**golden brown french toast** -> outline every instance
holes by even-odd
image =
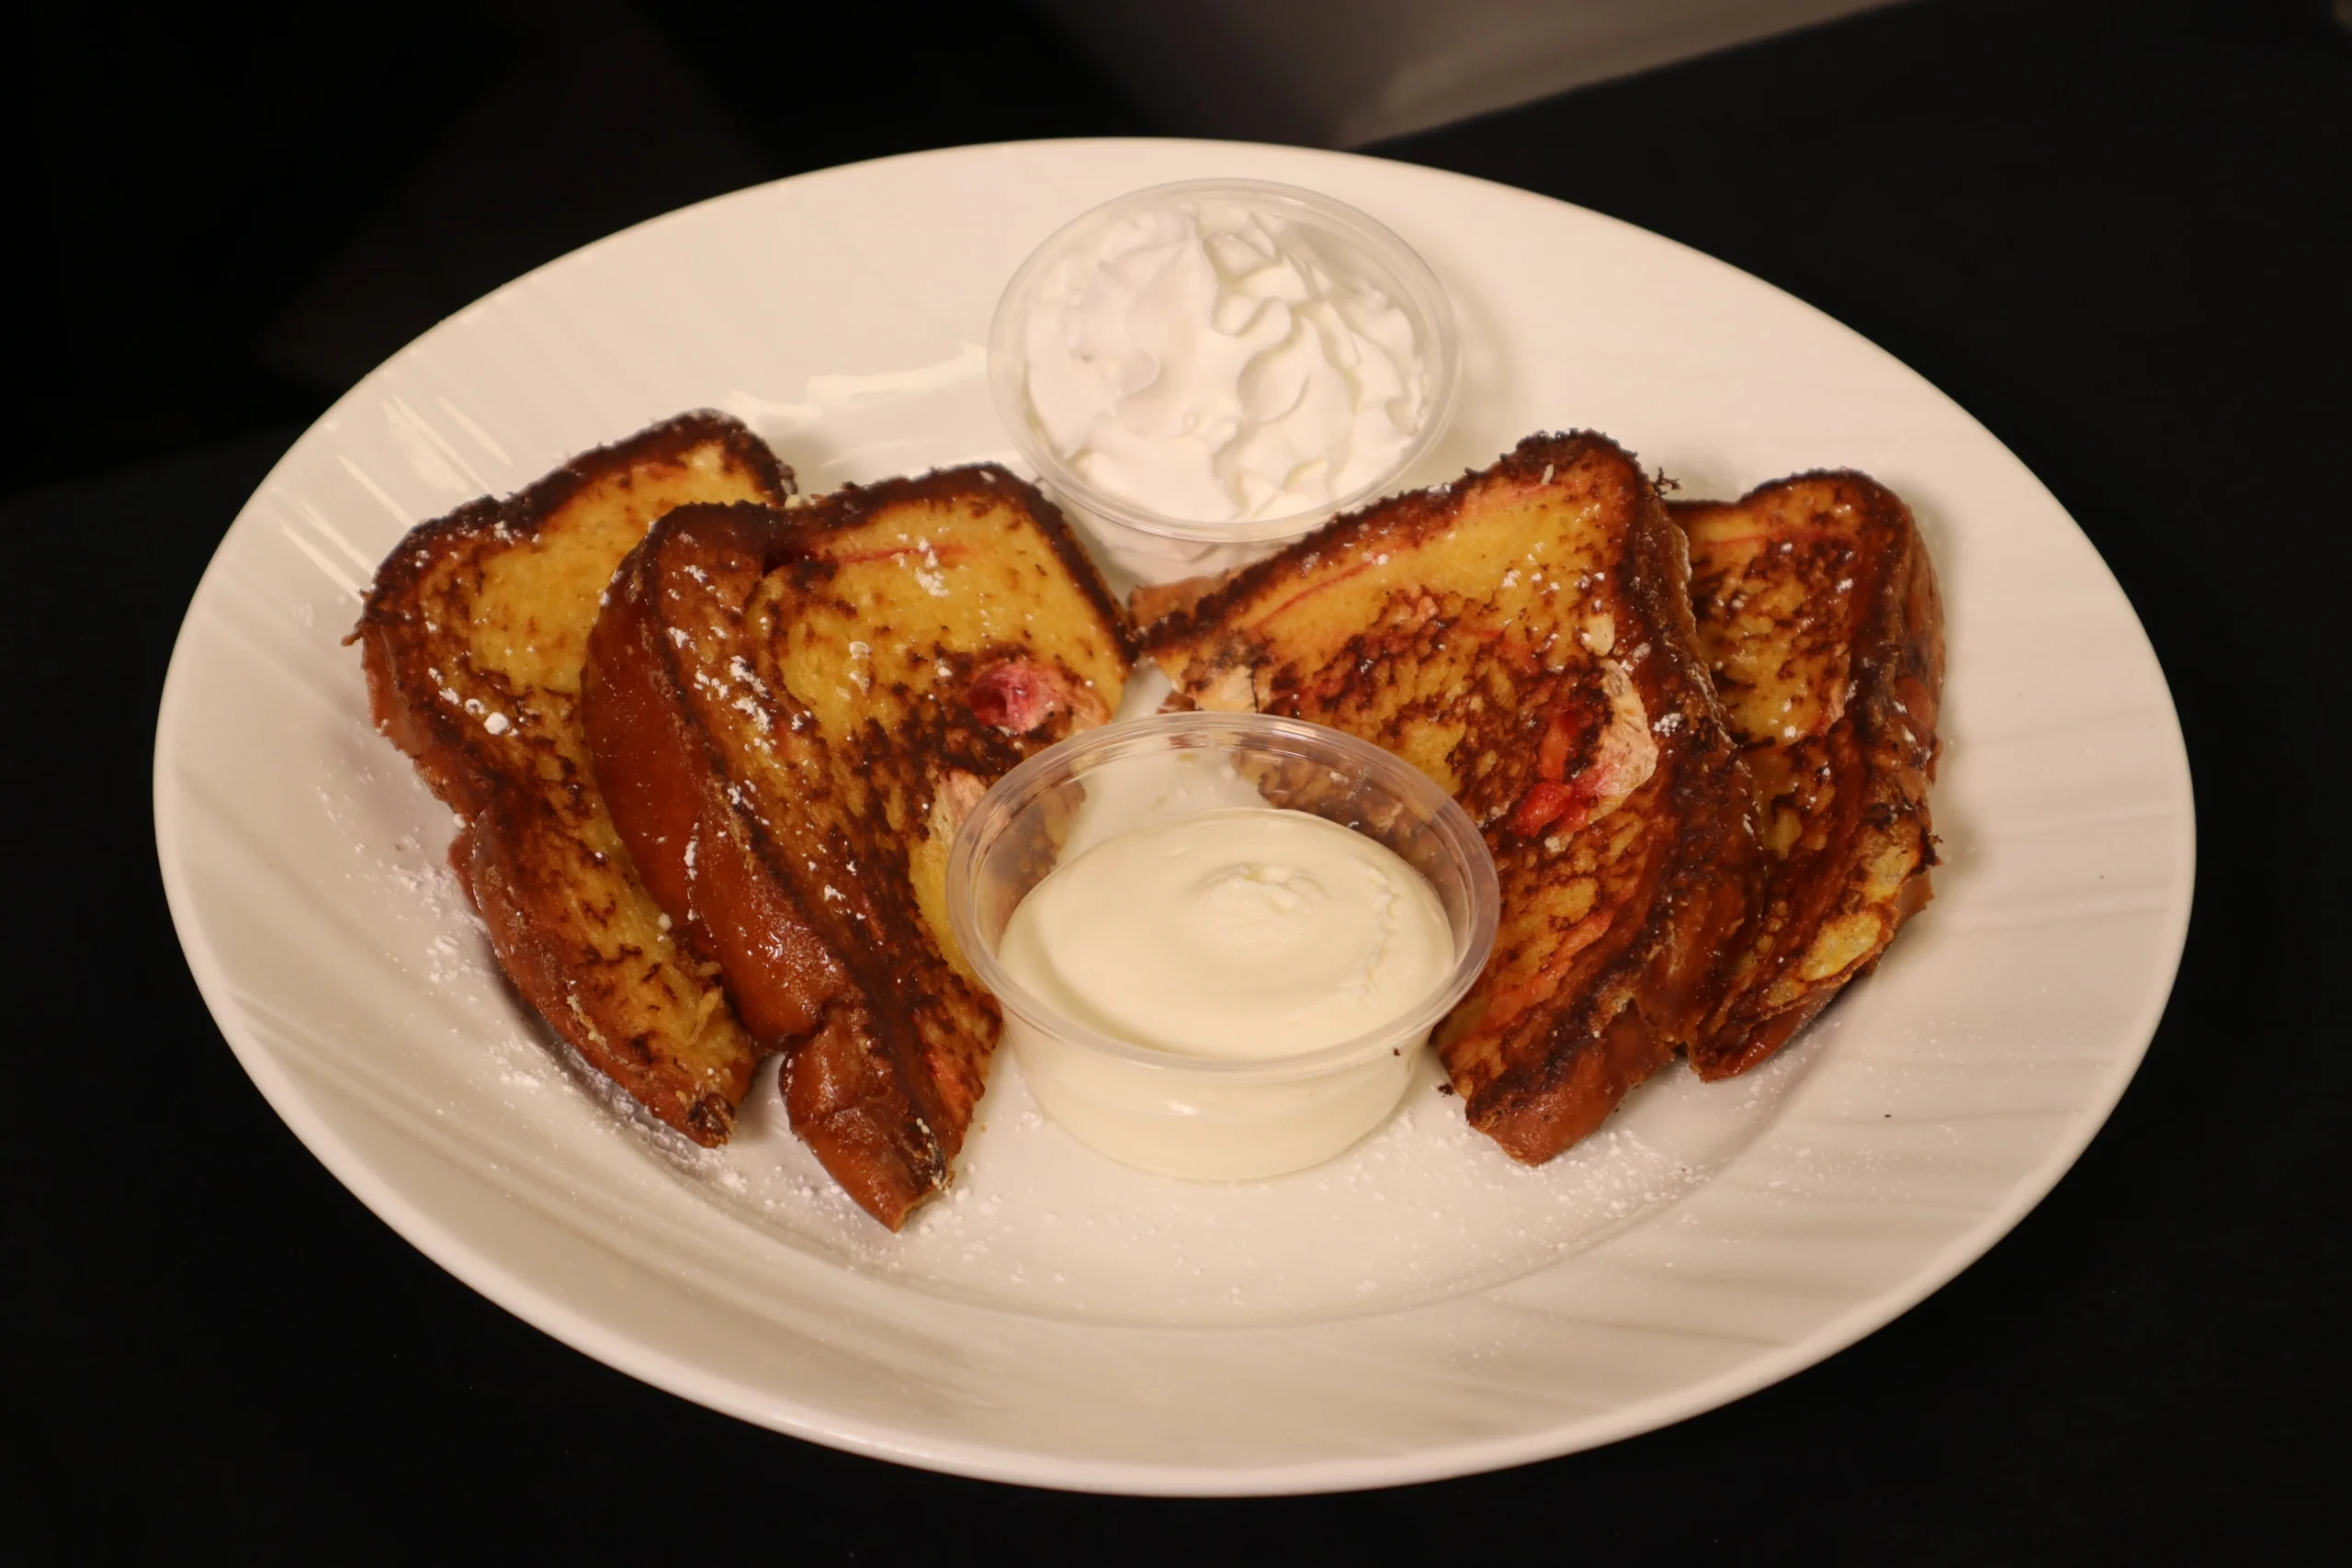
[[[1689,538],[1700,643],[1753,784],[1766,867],[1761,900],[1721,974],[1724,1002],[1689,1054],[1701,1077],[1720,1079],[1760,1062],[1819,1011],[1849,980],[1873,965],[1901,923],[1930,898],[1929,869],[1936,862],[1927,799],[1937,755],[1937,722],[1944,653],[1940,601],[1931,563],[1908,509],[1898,497],[1861,474],[1810,473],[1761,487],[1735,503],[1678,503],[1670,511]]]
[[[1468,997],[1438,1031],[1437,1044],[1473,1122],[1523,1161],[1541,1162],[1594,1129],[1628,1090],[1695,1035],[1711,1001],[1705,987],[1718,951],[1746,916],[1756,878],[1747,784],[1697,652],[1683,541],[1634,460],[1602,436],[1533,435],[1491,468],[1441,490],[1399,496],[1342,518],[1199,596],[1160,595],[1174,611],[1146,632],[1145,645],[1183,696],[1204,708],[1253,708],[1330,724],[1397,751],[1453,794],[1480,825],[1501,877],[1501,928],[1493,956]]]
[[[784,1085],[791,1123],[852,1197],[891,1229],[950,1179],[1001,1028],[995,1003],[973,980],[947,927],[944,863],[956,828],[989,784],[1038,749],[1111,717],[1129,671],[1132,643],[1124,620],[1054,508],[1006,470],[987,465],[848,489],[794,508],[685,507],[664,519],[624,564],[592,639],[587,733],[622,836],[691,945],[717,963],[753,1032],[789,1050]]]
[[[587,638],[616,567],[662,514],[684,503],[737,501],[779,502],[792,491],[790,475],[748,428],[707,411],[680,416],[579,457],[504,501],[482,499],[411,530],[380,567],[353,638],[361,643],[374,720],[461,819],[449,861],[487,925],[494,952],[514,987],[560,1036],[669,1124],[706,1145],[725,1142],[756,1061],[755,1049],[726,1003],[716,970],[675,944],[664,916],[635,875],[594,781],[577,710]]]

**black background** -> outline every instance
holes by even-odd
[[[1357,1496],[1194,1504],[1077,1497],[921,1474],[775,1437],[630,1382],[512,1319],[428,1264],[348,1196],[272,1116],[220,1040],[177,953],[154,869],[148,781],[155,701],[180,613],[219,536],[270,463],[331,398],[424,326],[512,275],[622,224],[754,180],[900,150],[1001,138],[1157,131],[1037,17],[1002,0],[817,14],[789,6],[413,4],[350,18],[319,9],[47,11],[19,35],[7,153],[17,282],[6,353],[17,400],[0,476],[8,667],[28,702],[8,760],[20,823],[6,1148],[5,1555],[54,1561],[162,1559],[217,1540],[262,1560],[399,1561],[494,1555],[893,1560],[1008,1549],[1125,1560],[1336,1553],[1886,1562],[2200,1561],[2343,1551],[2346,1108],[2344,784],[2334,760],[2352,416],[2352,45],[2321,5],[1928,0],[1373,149],[1528,187],[1629,219],[1741,265],[1853,324],[1962,401],[2047,481],[2109,560],[2148,626],[2177,698],[2199,791],[2199,894],[2179,982],[2144,1066],[2109,1125],[2054,1193],[1982,1262],[1888,1329],[1781,1386],[1665,1431],[1524,1470]]]

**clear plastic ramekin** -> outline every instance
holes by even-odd
[[[1458,371],[1456,328],[1448,297],[1427,264],[1402,239],[1363,211],[1314,192],[1274,183],[1240,180],[1203,180],[1159,186],[1131,193],[1084,213],[1045,241],[1014,275],[995,310],[989,353],[991,389],[1004,427],[1050,494],[1101,541],[1112,565],[1143,582],[1159,582],[1231,568],[1272,552],[1331,518],[1386,492],[1439,440],[1452,414]],[[1325,504],[1252,522],[1216,522],[1170,515],[1130,498],[1106,492],[1077,474],[1045,437],[1030,399],[1026,329],[1032,308],[1066,263],[1114,226],[1148,210],[1204,201],[1233,202],[1306,231],[1317,251],[1357,277],[1374,285],[1402,310],[1410,324],[1426,378],[1419,420],[1405,446],[1381,471]]]
[[[1256,714],[1185,713],[1151,716],[1092,729],[1030,758],[990,787],[959,830],[947,864],[946,904],[951,929],[968,964],[1002,1007],[1006,1037],[1031,1093],[1070,1134],[1121,1161],[1162,1174],[1209,1180],[1263,1177],[1314,1165],[1339,1154],[1385,1120],[1403,1095],[1434,1025],[1462,998],[1485,964],[1496,936],[1500,895],[1492,861],[1472,820],[1435,783],[1390,752],[1321,725]],[[1417,1007],[1375,1032],[1295,1055],[1252,1060],[1195,1056],[1113,1037],[1069,1017],[1015,980],[998,959],[998,944],[1017,905],[1064,858],[1114,833],[1240,804],[1305,811],[1338,822],[1383,844],[1428,879],[1444,910],[1455,948],[1444,982]]]

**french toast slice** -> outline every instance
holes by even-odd
[[[1849,979],[1873,966],[1900,925],[1928,900],[1935,856],[1928,797],[1937,759],[1937,723],[1944,657],[1941,605],[1932,565],[1907,506],[1890,491],[1857,472],[1807,474],[1762,486],[1736,502],[1679,502],[1669,510],[1690,540],[1698,634],[1732,733],[1747,761],[1765,855],[1762,894],[1752,919],[1726,957],[1719,1010],[1688,1054],[1702,1078],[1724,1078],[1761,1062],[1816,1014]]]
[[[1468,996],[1437,1031],[1437,1046],[1472,1122],[1521,1160],[1540,1163],[1593,1130],[1629,1090],[1695,1035],[1711,1004],[1706,987],[1717,952],[1745,918],[1757,877],[1748,786],[1698,654],[1682,538],[1634,460],[1603,436],[1532,435],[1491,468],[1436,491],[1404,494],[1340,519],[1187,603],[1189,592],[1156,596],[1173,611],[1145,632],[1145,646],[1183,697],[1204,708],[1251,708],[1330,724],[1400,753],[1455,795],[1480,825],[1502,884],[1501,930],[1491,959]]]
[[[967,970],[945,919],[945,860],[956,828],[990,783],[1043,746],[1110,718],[1128,676],[1133,645],[1123,617],[1051,504],[1006,470],[985,465],[844,490],[786,511],[755,506],[684,508],[662,521],[623,566],[591,642],[587,732],[623,838],[691,945],[719,964],[743,1017],[763,1042],[787,1048],[784,1091],[792,1125],[851,1196],[890,1229],[950,1179],[1001,1027],[995,1004]]]
[[[374,721],[460,819],[449,861],[487,926],[494,953],[515,987],[559,1034],[664,1122],[706,1146],[725,1142],[756,1062],[756,1049],[726,1003],[716,970],[676,945],[665,918],[634,874],[594,778],[578,712],[588,636],[615,569],[662,513],[684,503],[734,501],[778,502],[791,493],[791,476],[752,433],[724,414],[687,413],[579,457],[504,501],[485,498],[413,528],[380,566],[357,627]]]

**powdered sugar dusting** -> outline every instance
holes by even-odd
[[[1747,1090],[1701,1084],[1677,1063],[1635,1092],[1608,1127],[1543,1168],[1521,1168],[1464,1122],[1460,1100],[1438,1093],[1439,1070],[1427,1062],[1400,1111],[1373,1135],[1327,1166],[1265,1181],[1192,1184],[1130,1170],[1075,1143],[1039,1111],[1010,1056],[1000,1059],[952,1189],[891,1237],[855,1210],[774,1114],[744,1128],[714,1166],[689,1165],[713,1199],[760,1225],[835,1256],[846,1266],[926,1291],[1046,1314],[1089,1320],[1208,1325],[1297,1322],[1385,1311],[1485,1288],[1546,1266],[1674,1205],[1770,1124],[1812,1056],[1803,1043],[1750,1076]],[[741,1189],[711,1173],[740,1173]]]

